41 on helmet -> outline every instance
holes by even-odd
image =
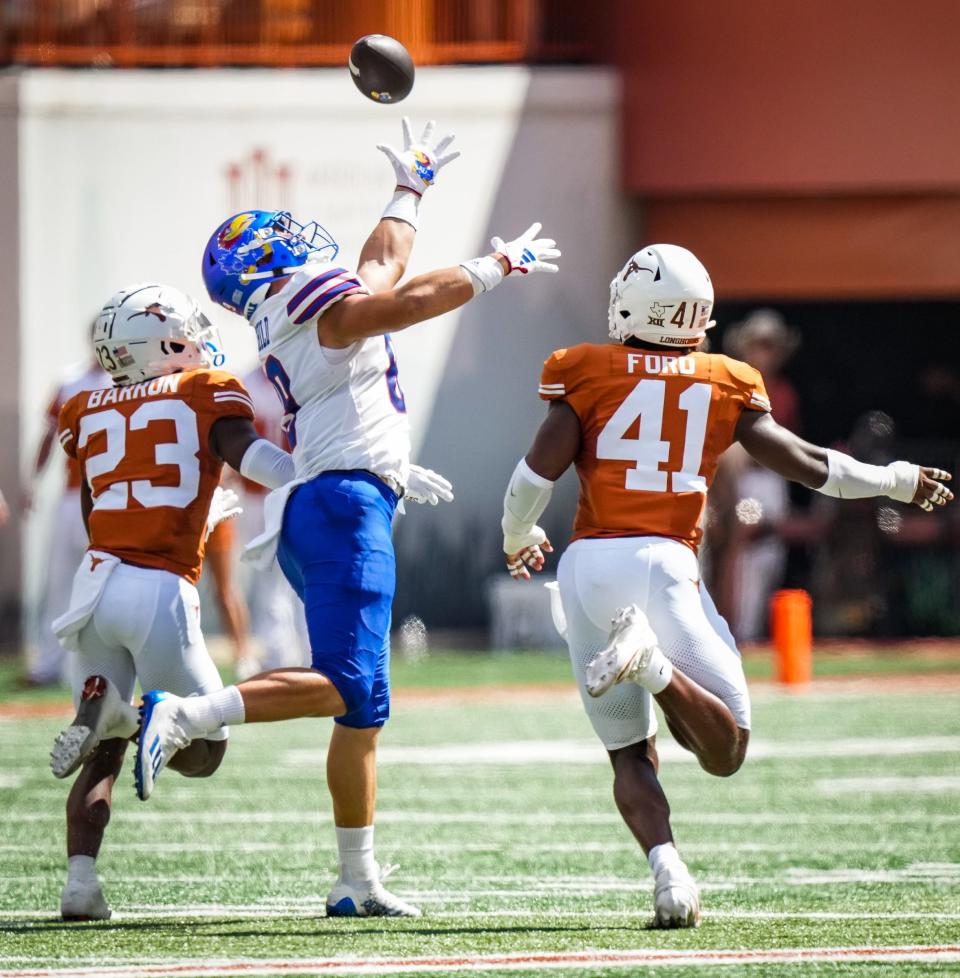
[[[207,243],[202,260],[202,277],[212,300],[232,311],[250,318],[265,297],[272,279],[290,274],[309,262],[333,261],[340,247],[329,233],[315,221],[302,225],[286,211],[250,210],[233,216],[218,226]]]
[[[631,336],[658,345],[689,347],[698,345],[715,322],[710,319],[714,300],[714,290],[707,270],[693,253],[683,247],[667,244],[654,244],[636,252],[612,281],[610,286],[609,331],[611,338],[623,342]]]
[[[195,299],[173,287],[155,283],[145,283],[130,286],[115,293],[102,308],[95,322],[92,337],[95,355],[117,385],[126,385],[185,370],[222,366],[225,359],[217,330],[204,315]]]

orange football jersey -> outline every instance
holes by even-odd
[[[741,410],[770,411],[770,404],[760,375],[753,367],[719,354],[658,352],[612,344],[585,344],[554,352],[544,364],[539,393],[546,401],[563,400],[577,413],[582,435],[576,466],[581,488],[573,538],[654,535],[675,538],[696,549],[702,537],[701,518],[720,455],[730,446]]]
[[[253,406],[240,380],[222,371],[202,369],[163,376],[146,382],[77,394],[64,405],[59,419],[60,441],[67,455],[77,460],[92,494],[93,508],[89,520],[91,547],[110,553],[131,564],[168,570],[196,583],[199,578],[204,550],[205,527],[212,495],[218,484],[223,463],[208,448],[210,428],[221,417],[235,416],[253,419]]]

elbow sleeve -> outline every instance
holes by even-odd
[[[264,438],[259,438],[249,445],[241,461],[239,471],[246,478],[272,489],[277,488],[293,480],[295,476],[295,468],[292,456]]]

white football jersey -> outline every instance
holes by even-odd
[[[337,266],[314,263],[301,268],[279,292],[261,302],[253,318],[261,364],[279,394],[284,407],[284,428],[293,454],[297,478],[311,478],[323,471],[363,469],[406,485],[411,442],[404,400],[397,378],[397,366],[389,335],[368,338],[341,350],[321,347],[316,329],[317,319],[346,295],[370,293],[356,274]]]

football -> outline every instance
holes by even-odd
[[[383,104],[399,102],[409,94],[413,86],[415,73],[412,58],[404,46],[394,38],[380,34],[370,34],[359,38],[352,47],[348,61],[349,70],[355,85],[362,94],[373,101]]]

